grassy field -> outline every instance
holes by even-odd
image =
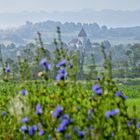
[[[81,139],[103,139],[103,137],[111,137],[108,139],[117,139],[122,137],[123,133],[123,127],[120,123],[125,120],[123,117],[121,119],[121,112],[125,113],[125,104],[127,107],[127,111],[129,118],[133,117],[140,118],[140,98],[139,93],[140,85],[131,86],[125,85],[118,86],[119,91],[123,91],[121,92],[129,98],[125,102],[122,100],[111,95],[112,96],[108,95],[104,90],[104,94],[101,99],[101,95],[95,95],[92,88],[93,84],[91,83],[86,84],[80,83],[74,84],[76,83],[67,84],[69,83],[59,83],[49,84],[52,82],[35,81],[37,82],[18,82],[20,83],[1,82],[0,87],[0,111],[1,115],[0,120],[2,122],[0,125],[0,139],[8,140],[21,139],[30,139],[41,140],[48,139],[46,140],[55,139],[70,139],[74,140]],[[108,109],[115,107],[118,103],[120,104],[119,115],[115,117],[112,116],[112,120],[107,120],[103,117]],[[57,118],[53,118],[52,116],[56,109],[61,106],[62,111],[60,115],[67,116],[65,120],[69,120],[69,124],[64,124],[66,125],[63,131],[61,131],[62,127],[60,123],[62,118],[59,115]],[[35,134],[30,134],[29,135],[30,131],[22,130],[25,125],[29,129],[34,123],[37,127],[37,132],[31,131]],[[99,115],[91,115],[91,114],[95,105],[99,106],[95,112]],[[113,134],[119,132],[116,136],[108,136],[113,128]],[[37,114],[37,107],[38,103],[40,106],[39,110],[41,114]],[[135,138],[131,134],[123,137],[128,138]],[[106,131],[98,131],[103,127],[107,127]],[[112,122],[118,122],[119,130],[115,128],[117,124]],[[28,118],[28,122],[23,123],[23,119]],[[26,92],[22,93],[23,89],[26,89],[27,94],[26,96]],[[102,122],[105,126],[100,126]],[[129,131],[133,131],[133,127],[129,130]],[[124,131],[125,136],[128,131]],[[91,124],[95,125],[93,129]],[[135,111],[134,106],[136,106],[136,111]],[[136,130],[138,137],[139,138],[138,132]],[[79,130],[72,130],[77,128]],[[95,132],[97,135],[93,136]]]

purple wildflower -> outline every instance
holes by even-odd
[[[112,110],[106,111],[105,114],[106,119],[107,118],[111,116],[117,115],[119,113],[119,109],[114,109]]]
[[[25,125],[24,124],[21,128],[21,132],[26,132],[27,130],[27,126]]]
[[[69,122],[67,119],[64,119],[58,127],[57,130],[58,132],[62,132],[65,128],[66,126]]]
[[[27,123],[28,121],[28,117],[24,117],[22,120],[23,123]]]
[[[23,95],[27,95],[28,93],[26,89],[22,89],[19,93]]]
[[[7,112],[3,111],[2,114],[3,117],[7,115]]]
[[[97,76],[97,80],[100,80],[101,79],[100,76]]]
[[[131,126],[132,125],[131,121],[128,120],[127,123],[128,126]]]
[[[118,91],[117,91],[115,95],[117,96],[121,96],[122,94],[122,92]]]
[[[79,134],[79,136],[83,138],[84,137],[86,133],[84,131],[80,131]]]
[[[71,62],[70,67],[71,68],[75,67],[74,66]]]
[[[42,128],[38,133],[39,136],[42,136],[44,134],[44,130]]]
[[[32,125],[31,127],[32,131],[36,131],[37,130],[37,126],[36,125]]]
[[[111,111],[107,111],[106,110],[105,115],[106,118],[110,117],[111,113]]]
[[[51,69],[51,64],[48,64],[46,58],[43,58],[40,62],[39,64],[42,65],[44,65],[48,71],[49,70]]]
[[[80,111],[80,107],[77,107],[77,111]]]
[[[9,66],[8,67],[7,66],[5,70],[7,74],[8,73],[11,71],[11,70]]]
[[[138,127],[136,128],[140,128],[140,122],[138,122],[136,126]]]
[[[129,97],[126,96],[122,96],[122,99],[125,100]]]
[[[65,59],[61,60],[58,64],[58,66],[62,67],[60,66],[66,66],[66,60]]]
[[[73,130],[73,131],[78,133],[79,132],[79,128],[78,127],[74,127]]]
[[[44,58],[38,63],[41,65],[46,65],[47,63],[47,62],[46,58]]]
[[[111,115],[115,115],[119,113],[119,109],[114,109],[111,111]]]
[[[61,105],[57,107],[54,111],[52,115],[54,118],[57,118],[62,111],[63,109]]]
[[[63,80],[67,77],[67,73],[66,69],[65,69],[61,67],[58,72],[57,77],[56,75],[56,80],[59,80],[57,81],[62,80]]]
[[[67,119],[68,120],[70,118],[68,114],[64,114],[60,119],[61,122],[63,119]]]
[[[36,107],[36,113],[38,114],[42,114],[42,112],[43,112],[40,104],[37,104]]]
[[[90,116],[92,114],[93,110],[94,109],[90,109],[89,112]]]
[[[98,94],[102,94],[102,92],[103,92],[98,83],[96,83],[92,88],[95,93]]]

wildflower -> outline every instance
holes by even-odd
[[[33,125],[29,127],[28,135],[31,136],[32,136],[35,131],[37,131],[37,126],[35,125]]]
[[[7,112],[3,111],[2,114],[3,117],[7,115]]]
[[[29,127],[33,130],[31,131],[36,131],[37,130],[37,126],[36,125],[33,125]]]
[[[67,73],[66,69],[65,69],[61,67],[59,71],[58,72],[57,77],[56,75],[56,80],[59,80],[57,81],[62,80],[63,80],[67,77]]]
[[[68,119],[67,120],[70,118],[68,114],[64,114],[60,119],[60,121],[64,119]]]
[[[111,111],[106,111],[105,116],[106,118],[110,117],[111,113]]]
[[[98,83],[96,83],[92,88],[95,93],[98,94],[102,94],[102,92],[103,92]]]
[[[97,76],[97,80],[101,81],[99,80],[101,79],[100,76]]]
[[[89,112],[90,116],[92,114],[93,110],[94,109],[90,109]]]
[[[48,64],[46,58],[43,58],[40,62],[39,64],[42,65],[44,65],[48,71],[49,70],[51,69],[51,64]]]
[[[71,62],[70,67],[71,68],[75,67],[74,66]]]
[[[36,113],[38,114],[42,114],[42,112],[43,112],[40,104],[37,104],[36,107]]]
[[[115,134],[112,130],[111,135],[113,138]]]
[[[33,134],[32,128],[30,127],[29,126],[28,135],[30,136],[34,135]]]
[[[54,111],[52,115],[54,118],[57,118],[62,111],[63,109],[61,105],[57,107]]]
[[[80,111],[80,107],[77,107],[77,111]]]
[[[78,127],[74,127],[73,130],[73,131],[78,133],[79,132],[79,128]]]
[[[42,136],[44,134],[44,130],[42,128],[38,133],[39,136]]]
[[[19,93],[23,95],[29,94],[28,93],[26,89],[22,89]]]
[[[57,129],[58,132],[62,132],[65,128],[65,126],[70,122],[66,119],[64,119],[61,123]]]
[[[140,122],[138,122],[136,126],[138,127],[136,128],[140,128]]]
[[[118,114],[119,110],[120,109],[114,109],[111,111],[111,115],[115,115]]]
[[[128,126],[131,126],[132,125],[131,121],[128,120],[127,123]]]
[[[66,66],[66,62],[68,62],[64,59],[62,60],[58,63],[58,66],[62,67],[60,66]]]
[[[122,94],[122,92],[118,91],[117,91],[115,95],[117,96],[121,96]]]
[[[91,115],[87,118],[90,120],[92,120],[92,115]]]
[[[24,117],[22,120],[23,124],[24,123],[28,122],[28,117]]]
[[[117,115],[119,113],[119,109],[114,109],[112,110],[106,111],[105,114],[106,119],[107,118],[111,116]]]
[[[9,65],[7,68],[6,66],[5,72],[8,73],[11,71]]]
[[[125,100],[129,97],[126,96],[122,96],[122,99]]]
[[[27,130],[27,126],[25,125],[24,124],[21,128],[21,132],[26,132]]]
[[[47,63],[47,62],[46,58],[44,58],[38,63],[41,65],[46,65]]]
[[[83,138],[84,137],[86,133],[84,131],[80,131],[79,133],[79,137]]]

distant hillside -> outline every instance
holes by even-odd
[[[26,21],[37,22],[48,20],[58,21],[65,22],[73,22],[92,23],[96,22],[100,25],[106,25],[109,27],[117,27],[140,26],[140,18],[137,17],[140,17],[140,9],[133,11],[112,10],[106,10],[98,11],[87,9],[85,9],[80,11],[75,12],[69,11],[62,11],[48,12],[44,11],[40,12],[30,12],[26,11],[17,13],[0,13],[0,28],[6,27],[10,27],[24,24]]]
[[[92,42],[96,42],[104,40],[108,40],[112,43],[116,44],[123,43],[127,43],[140,42],[140,26],[134,27],[129,27],[113,28],[109,28],[106,26],[100,26],[96,23],[90,24],[85,23],[81,23],[65,22],[65,23],[50,21],[39,22],[39,23],[26,22],[26,24],[15,29],[1,30],[0,33],[0,42],[12,42],[18,44],[23,44],[28,42],[34,40],[38,31],[42,33],[43,40],[48,43],[50,43],[56,36],[56,27],[58,26],[61,28],[63,40],[66,42],[70,41],[72,38],[76,37],[82,26],[83,26],[88,35]]]

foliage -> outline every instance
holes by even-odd
[[[8,79],[11,71],[9,67],[6,67],[7,83],[1,83],[0,102],[1,100],[0,109],[0,139],[9,140],[20,139],[49,140],[53,139],[54,140],[70,139],[75,140],[79,139],[94,140],[106,140],[131,139],[140,140],[140,122],[139,117],[136,113],[136,106],[133,107],[131,114],[128,111],[126,103],[127,97],[116,85],[112,77],[111,55],[106,54],[102,45],[102,50],[104,61],[102,72],[98,72],[96,80],[85,82],[84,81],[80,82],[77,79],[77,71],[79,58],[76,51],[72,57],[70,52],[64,49],[59,28],[57,27],[58,37],[55,41],[56,48],[54,62],[44,55],[37,57],[38,63],[38,78],[34,80],[24,79],[18,82],[14,82]],[[28,69],[32,70],[28,67],[30,63],[26,56],[22,64],[22,70],[26,73],[20,75],[27,76],[29,73]],[[55,77],[50,76],[55,68]]]

